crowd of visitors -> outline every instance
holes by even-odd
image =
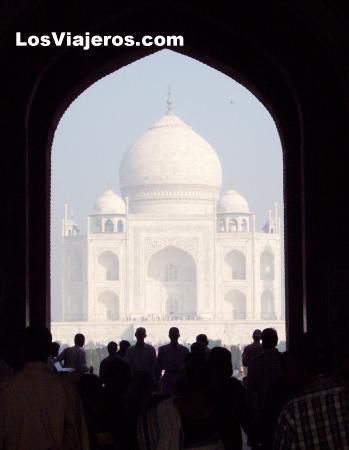
[[[340,370],[335,370],[331,358],[332,351],[327,344],[305,333],[299,352],[281,352],[277,350],[278,337],[275,329],[254,330],[252,337],[254,341],[243,350],[242,361],[247,369],[247,376],[241,381],[233,377],[232,356],[230,351],[223,347],[209,348],[209,340],[205,334],[199,334],[189,350],[179,343],[180,331],[175,326],[169,329],[169,343],[159,347],[158,352],[146,340],[146,330],[141,327],[136,329],[134,346],[124,340],[107,344],[108,356],[100,362],[99,377],[87,366],[84,348],[85,338],[81,333],[75,336],[74,345],[59,352],[59,344],[53,343],[51,334],[47,328],[31,326],[25,330],[22,337],[24,369],[14,372],[4,361],[0,359],[0,450],[229,450],[242,449],[244,432],[251,448],[263,450],[316,449],[349,449],[349,361],[346,357]]]

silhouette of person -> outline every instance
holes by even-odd
[[[208,346],[209,342],[208,338],[206,334],[199,334],[198,336],[197,334],[196,341],[197,343],[201,343],[204,344],[205,348],[206,357],[208,357],[210,350]]]
[[[217,403],[218,419],[219,429],[225,445],[226,450],[242,449],[242,442],[241,427],[248,433],[247,415],[244,391],[241,382],[232,377],[233,370],[231,352],[225,348],[221,347],[214,347],[209,354],[208,363],[211,392]]]
[[[262,333],[260,329],[255,329],[252,335],[253,343],[250,344],[245,347],[243,352],[242,355],[242,362],[244,366],[248,368],[251,362],[255,357],[260,355],[263,351],[263,348],[261,342],[261,335]]]
[[[64,368],[71,368],[81,375],[90,371],[86,364],[86,356],[85,352],[83,348],[85,344],[85,336],[79,333],[75,335],[74,340],[75,346],[66,348],[57,358],[57,361],[64,361]]]
[[[124,360],[129,364],[132,372],[131,382],[128,391],[128,396],[135,401],[135,407],[140,412],[145,408],[146,404],[150,401],[155,383],[156,352],[153,346],[144,342],[146,337],[146,330],[142,327],[138,327],[135,332],[136,344],[129,347]]]
[[[276,347],[278,340],[278,336],[276,330],[272,328],[267,328],[263,330],[261,335],[263,351],[260,355],[252,359],[249,365],[247,377],[246,393],[253,436],[249,436],[253,445],[258,445],[261,441],[264,433],[263,426],[263,417],[267,390],[281,375],[281,369],[280,354]]]
[[[333,375],[333,363],[332,358],[333,352],[327,339],[312,336],[308,333],[304,334],[301,349],[305,371],[305,383],[303,388],[289,399],[281,410],[278,420],[274,438],[273,449],[277,450],[296,449],[349,449],[349,394],[347,384]]]
[[[89,450],[88,434],[81,403],[77,392],[73,385],[64,378],[54,373],[48,368],[47,363],[52,337],[47,327],[32,326],[25,329],[22,340],[25,363],[23,370],[4,379],[0,386],[0,449],[5,450],[18,450],[76,449]]]
[[[156,368],[156,380],[159,385],[161,393],[168,395],[172,395],[175,391],[177,381],[180,371],[184,365],[185,357],[190,351],[185,347],[177,342],[180,336],[179,329],[176,327],[170,327],[169,334],[170,343],[159,347]],[[162,371],[164,371],[163,377],[162,375]]]
[[[121,340],[119,343],[119,349],[117,353],[118,355],[119,356],[123,358],[126,356],[127,351],[130,346],[130,342],[126,340]]]

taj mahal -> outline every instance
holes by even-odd
[[[87,220],[87,232],[83,236],[69,213],[69,206],[65,204],[65,213],[62,223],[62,294],[63,322],[52,322],[53,337],[69,344],[77,331],[84,332],[87,341],[100,342],[123,339],[132,340],[136,326],[145,326],[149,341],[156,344],[165,341],[169,327],[178,325],[183,341],[194,342],[196,334],[205,333],[212,339],[220,339],[225,345],[250,343],[252,330],[256,328],[275,327],[281,340],[286,339],[281,304],[280,224],[276,202],[266,215],[266,223],[262,230],[256,230],[255,217],[244,197],[234,189],[221,193],[222,169],[218,155],[207,141],[174,114],[170,97],[167,113],[136,140],[125,153],[119,168],[120,196],[109,188],[98,198]]]

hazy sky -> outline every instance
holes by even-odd
[[[277,201],[282,209],[282,153],[280,139],[272,118],[267,110],[249,91],[229,77],[195,60],[168,50],[162,50],[123,68],[97,82],[79,96],[71,105],[62,117],[55,134],[52,151],[51,235],[52,241],[51,273],[52,283],[52,319],[60,319],[60,267],[61,225],[64,203],[68,201],[74,212],[74,219],[84,233],[87,215],[92,212],[96,198],[109,186],[119,193],[118,170],[120,161],[127,148],[158,119],[166,112],[167,85],[171,84],[174,103],[173,111],[213,146],[221,160],[223,169],[223,191],[232,187],[241,193],[248,201],[250,208],[256,215],[258,230],[266,223],[268,209]]]

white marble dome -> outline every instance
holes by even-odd
[[[125,214],[126,210],[125,203],[123,199],[119,195],[112,191],[113,190],[108,189],[98,198],[95,204],[94,213],[97,214]]]
[[[218,198],[221,185],[222,173],[221,163],[215,151],[206,141],[179,118],[169,111],[135,142],[128,150],[121,161],[119,173],[120,187],[124,197],[130,197],[130,202],[143,199],[148,201],[163,198],[194,198],[204,200]]]
[[[230,189],[222,195],[218,203],[217,211],[223,213],[249,213],[249,208],[248,203],[244,197],[236,191],[232,189]]]

